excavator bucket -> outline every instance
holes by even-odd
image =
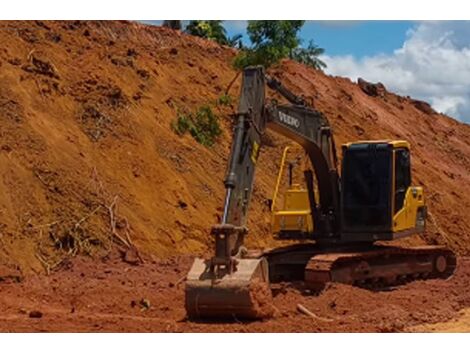
[[[211,318],[264,319],[269,318],[273,313],[272,297],[269,285],[268,265],[266,259],[238,259],[237,269],[232,273],[216,273],[210,270],[210,261],[197,258],[187,276],[185,292],[185,305],[188,317],[193,319],[204,318]]]

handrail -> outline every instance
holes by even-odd
[[[281,159],[281,163],[276,183],[276,185],[271,205],[271,212],[273,212],[275,207],[276,200],[282,178],[282,176],[284,168],[285,160],[287,156],[287,152],[291,148],[288,146],[284,148],[283,154]]]

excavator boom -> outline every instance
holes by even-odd
[[[214,225],[211,232],[215,239],[215,255],[209,260],[196,260],[188,275],[186,283],[186,309],[189,316],[198,317],[228,316],[233,315],[246,318],[257,318],[269,316],[273,311],[269,307],[270,298],[268,264],[265,257],[246,259],[243,244],[247,230],[246,225],[247,215],[253,184],[255,169],[260,149],[262,135],[268,127],[297,142],[305,148],[314,167],[319,193],[320,205],[312,211],[313,220],[321,231],[329,237],[335,236],[338,228],[334,214],[339,210],[338,197],[339,180],[336,167],[336,157],[334,143],[328,122],[322,114],[305,106],[304,100],[287,90],[279,81],[266,76],[262,67],[252,67],[244,70],[239,104],[229,162],[224,182],[226,193],[221,224]],[[274,103],[265,104],[265,88],[266,84],[286,98],[293,106],[285,106]],[[314,199],[313,178],[310,182],[309,196],[313,205]]]
[[[269,287],[268,263],[264,258],[256,259],[243,259],[243,241],[247,230],[246,226],[247,214],[252,191],[256,163],[258,158],[262,135],[266,127],[265,103],[265,83],[263,70],[259,68],[244,69],[241,93],[232,144],[230,158],[224,182],[226,193],[221,224],[213,226],[211,233],[215,238],[215,255],[209,260],[197,259],[190,270],[186,282],[186,309],[189,316],[194,318],[205,317],[226,317],[234,316],[253,319],[269,317],[272,313],[270,302],[271,293]]]

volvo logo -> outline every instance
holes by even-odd
[[[286,114],[282,112],[279,112],[279,117],[280,121],[290,126],[292,126],[296,128],[299,128],[300,126],[300,121],[296,118]]]

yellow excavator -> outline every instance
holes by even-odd
[[[423,188],[411,185],[410,144],[402,140],[359,141],[343,145],[340,176],[332,129],[323,114],[305,103],[304,99],[293,94],[277,80],[266,75],[262,67],[251,67],[244,70],[239,104],[230,157],[225,180],[226,195],[221,223],[213,226],[211,233],[215,238],[215,251],[211,259],[196,259],[186,278],[185,305],[189,318],[228,318],[232,317],[254,319],[269,317],[273,313],[270,283],[304,280],[306,288],[315,291],[321,290],[328,282],[337,282],[366,287],[387,287],[418,279],[451,277],[456,267],[456,256],[451,250],[441,246],[406,247],[387,244],[387,242],[424,231],[426,216]],[[295,243],[270,250],[258,251],[246,249],[243,244],[247,232],[246,223],[255,170],[261,146],[261,138],[267,129],[272,129],[299,145],[306,154],[309,165],[303,172],[301,183],[292,181],[294,163],[289,163],[289,178],[281,209],[277,209],[276,202],[289,150],[284,151],[274,196],[271,204],[273,233],[276,239]],[[267,101],[265,94],[265,85],[282,95],[290,104],[281,105],[274,100]]]

